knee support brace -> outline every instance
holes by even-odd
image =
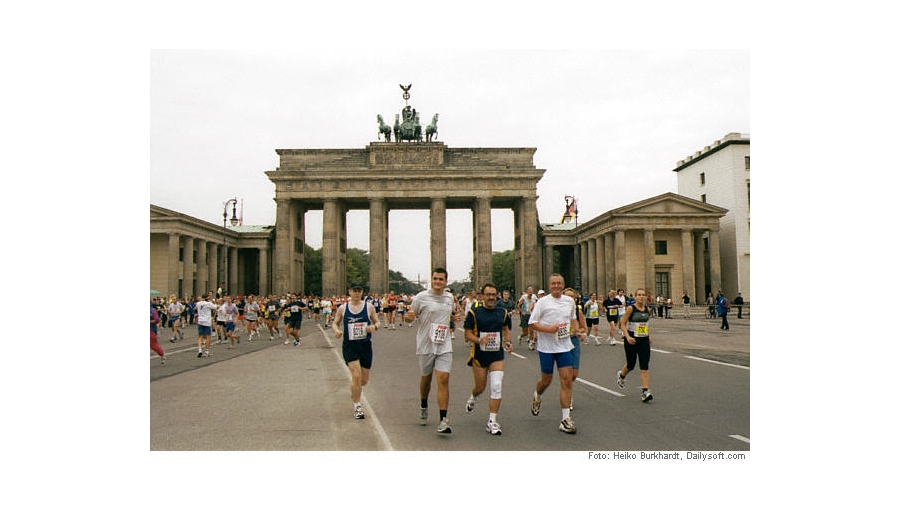
[[[490,383],[490,399],[501,399],[502,380],[504,373],[503,371],[492,371],[489,373]]]

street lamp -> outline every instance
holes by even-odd
[[[227,275],[228,256],[227,247],[227,213],[228,205],[232,204],[232,217],[230,220],[232,226],[235,226],[240,222],[236,215],[236,209],[237,199],[233,197],[224,203],[223,218],[223,249],[222,266],[220,272],[220,281],[223,287],[223,294],[227,294],[227,290],[228,288],[226,279]]]

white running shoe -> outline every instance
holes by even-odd
[[[443,433],[448,434],[452,432],[449,422],[449,418],[445,417],[446,418],[443,418],[439,424],[437,431],[439,433]]]
[[[475,409],[476,401],[474,397],[470,396],[467,400],[465,407],[467,413],[471,413]]]
[[[424,408],[420,407],[419,419],[419,423],[423,426],[427,424],[428,414],[428,408]]]
[[[576,434],[577,430],[570,416],[560,421],[559,430],[569,434]]]
[[[486,425],[486,431],[493,435],[501,435],[502,431],[500,426],[498,422],[492,421],[488,421]]]
[[[619,389],[625,389],[625,379],[622,374],[621,370],[620,369],[617,373],[616,383]]]

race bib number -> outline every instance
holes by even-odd
[[[290,306],[290,310],[292,313],[296,313],[299,312],[299,306],[295,305]]]
[[[501,346],[501,337],[500,332],[484,332],[480,334],[480,339],[487,339],[487,343],[480,345],[481,350],[486,352],[493,351],[499,351]]]
[[[270,312],[274,312],[276,310],[276,306],[274,305],[269,305],[268,307],[268,311]]]
[[[635,337],[649,337],[649,330],[648,323],[644,322],[639,323],[635,323],[634,334]]]
[[[449,326],[445,324],[441,324],[433,323],[431,326],[431,341],[436,344],[442,344],[446,341],[448,334],[449,330]]]
[[[369,323],[361,322],[349,324],[349,340],[353,341],[362,340],[367,337],[367,333],[366,329]]]
[[[618,309],[616,308],[612,308],[608,309],[608,314],[611,316],[616,316],[618,313]]]
[[[557,325],[557,341],[569,341],[570,339],[569,329],[570,325],[569,323],[561,323]]]

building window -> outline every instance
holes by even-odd
[[[655,272],[655,287],[656,295],[670,296],[669,281],[669,272]]]
[[[701,186],[705,185],[705,180],[706,182],[705,176],[705,172],[702,172],[699,174],[700,178],[700,184]]]
[[[655,241],[655,255],[667,255],[667,241],[663,240]]]
[[[700,198],[701,202],[705,203],[707,202],[706,198],[706,194],[701,194]]]
[[[750,168],[750,156],[745,156],[744,161],[745,159],[745,169],[749,170]]]

